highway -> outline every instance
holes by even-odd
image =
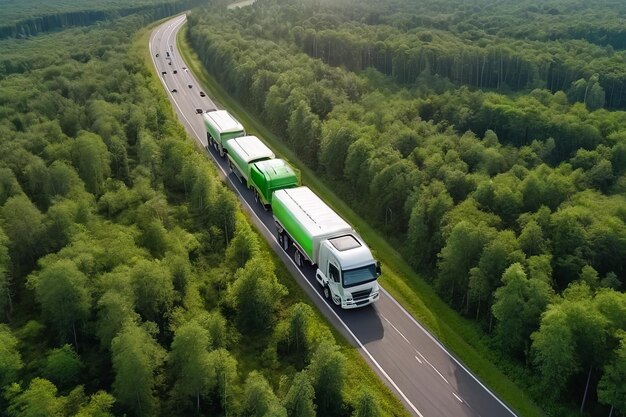
[[[401,400],[411,414],[420,417],[503,417],[516,416],[512,411],[474,376],[383,289],[379,301],[373,305],[353,310],[343,310],[324,299],[319,285],[314,276],[314,269],[308,265],[302,270],[297,268],[292,257],[293,253],[285,253],[276,242],[274,223],[271,214],[264,211],[260,205],[254,201],[253,194],[243,186],[235,175],[229,172],[228,165],[214,150],[206,151],[207,141],[201,114],[196,113],[196,108],[204,111],[216,109],[215,103],[208,97],[200,97],[201,87],[179,54],[176,43],[176,35],[187,19],[182,15],[173,18],[155,28],[150,38],[149,46],[154,66],[175,110],[188,133],[215,163],[223,179],[239,198],[242,206],[261,233],[317,307],[328,319],[359,351],[369,365]]]

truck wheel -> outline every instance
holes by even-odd
[[[285,234],[283,235],[282,246],[285,252],[286,252],[289,250],[290,242],[290,237]]]
[[[231,161],[229,160],[228,162],[229,170],[232,174],[233,170],[233,166]]]
[[[302,268],[304,263],[303,260],[303,255],[297,248],[294,254],[294,260],[296,264],[299,268]]]
[[[222,158],[224,158],[226,153],[222,146],[219,146],[219,153]]]
[[[277,232],[277,240],[280,246],[283,247],[283,243],[284,237],[283,233],[279,232]]]
[[[323,294],[324,296],[327,300],[330,299],[330,290],[328,286],[326,285],[324,285],[323,288]]]
[[[259,203],[260,199],[259,198],[258,191],[255,189],[253,190],[254,194],[254,198],[256,203]]]

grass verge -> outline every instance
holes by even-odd
[[[261,250],[268,253],[273,263],[276,267],[276,275],[280,283],[285,285],[289,292],[289,306],[300,301],[309,304],[315,313],[312,322],[316,325],[322,324],[331,330],[336,341],[347,360],[346,365],[347,376],[345,386],[345,395],[349,402],[357,396],[359,388],[366,387],[375,397],[378,405],[385,416],[404,417],[410,416],[400,401],[369,367],[359,353],[318,311],[307,295],[293,278],[290,273],[280,259],[261,236],[260,232],[256,229],[261,246]],[[152,76],[151,81],[158,87],[157,91],[161,91],[163,101],[167,100],[158,81],[155,77],[156,73],[153,67],[150,52],[147,47],[148,41],[153,28],[166,19],[150,24],[137,34],[133,47],[133,54],[142,59]],[[243,349],[237,352],[245,357],[237,359],[244,368],[257,369],[263,368],[260,352],[250,352]],[[178,120],[169,106],[170,110],[168,117],[172,120]],[[249,221],[250,225],[254,228],[254,223]],[[246,215],[246,211],[240,210]]]
[[[302,182],[315,191],[318,195],[352,224],[367,242],[383,265],[382,285],[407,311],[421,323],[483,382],[521,416],[528,417],[540,417],[545,415],[529,396],[501,371],[495,364],[496,356],[482,340],[483,335],[473,322],[465,319],[443,302],[425,280],[414,272],[398,252],[362,218],[358,215],[306,166],[299,159],[284,143],[279,136],[268,129],[256,115],[246,109],[237,99],[233,97],[206,71],[184,35],[185,27],[178,33],[178,43],[180,51],[189,67],[214,100],[235,115],[246,127],[249,133],[260,137],[271,146],[275,153],[300,169]]]

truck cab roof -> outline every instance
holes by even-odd
[[[361,267],[372,264],[374,259],[369,249],[356,233],[351,233],[346,235],[329,239],[328,242],[329,251],[335,256],[340,263],[343,270],[348,270]]]
[[[215,110],[205,113],[204,116],[205,120],[210,123],[221,133],[231,133],[235,132],[244,131],[244,126],[226,111],[224,110]]]

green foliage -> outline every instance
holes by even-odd
[[[39,273],[29,276],[29,285],[34,288],[37,299],[41,305],[44,320],[50,323],[60,336],[63,341],[68,334],[74,335],[72,340],[77,346],[77,327],[89,317],[91,301],[87,286],[87,278],[77,267],[75,263],[69,260],[60,260],[42,269]]]
[[[307,375],[304,371],[296,374],[294,377],[288,392],[284,400],[284,404],[288,417],[314,417],[316,416],[314,400],[314,390]]]
[[[372,394],[367,391],[360,392],[360,394],[356,402],[356,408],[353,414],[353,417],[379,417],[381,414],[380,410]]]
[[[203,328],[195,321],[191,321],[182,325],[176,330],[168,358],[168,362],[171,367],[176,378],[176,383],[175,390],[183,396],[190,397],[195,397],[196,408],[196,412],[200,412],[200,396],[206,393],[208,387],[210,371],[208,358],[209,334],[207,330]]]
[[[245,383],[241,411],[241,415],[253,417],[287,417],[286,411],[272,390],[267,381],[260,373],[253,371],[248,376]]]
[[[236,401],[233,397],[233,392],[237,387],[236,382],[238,377],[237,372],[237,361],[229,352],[221,348],[210,352],[207,359],[210,372],[209,375],[209,386],[208,390],[210,395],[217,401],[219,410],[225,410],[232,407],[234,402]]]
[[[88,191],[98,196],[102,193],[103,182],[110,174],[110,155],[105,144],[100,136],[92,133],[85,132],[81,132],[74,143],[72,151],[73,158],[73,162]]]
[[[345,381],[346,363],[346,358],[338,351],[337,346],[327,341],[322,341],[313,355],[307,371],[310,376],[315,393],[315,400],[318,415],[331,416],[335,416],[340,414],[342,399],[342,392]]]
[[[502,276],[503,286],[498,288],[495,292],[492,312],[497,321],[495,329],[495,339],[502,351],[517,355],[527,353],[529,337],[533,331],[537,330],[537,325],[541,314],[545,309],[550,299],[552,292],[548,282],[540,278],[534,278],[528,279],[524,270],[519,263],[514,263],[505,270]]]
[[[258,239],[255,233],[254,234],[248,223],[240,214],[236,219],[235,231],[233,239],[229,244],[226,250],[226,263],[230,269],[234,271],[239,268],[243,268],[247,262],[258,254],[259,250],[259,244]]]
[[[230,301],[237,312],[237,322],[241,331],[259,334],[273,327],[276,316],[276,312],[281,302],[281,298],[287,295],[287,289],[277,281],[271,261],[259,256],[248,261],[244,268],[238,270],[235,274],[235,280],[228,290]]]
[[[9,274],[10,260],[8,250],[9,239],[0,227],[0,322],[9,317],[12,307],[12,293],[11,282]]]
[[[29,388],[22,392],[19,392],[19,386],[13,385],[10,390],[18,391],[10,394],[15,395],[11,399],[8,414],[13,417],[42,417],[46,416],[55,417],[60,417],[64,416],[64,408],[66,404],[66,399],[62,397],[56,397],[57,389],[54,384],[47,380],[39,378],[35,378],[30,383]]]
[[[158,322],[162,321],[164,316],[168,313],[173,304],[175,294],[173,286],[172,275],[165,265],[158,261],[153,261],[141,260],[135,264],[130,272],[131,278],[131,285],[134,292],[137,311],[147,320]]]
[[[115,375],[113,386],[115,397],[124,407],[139,416],[154,415],[157,402],[154,393],[156,383],[157,373],[165,357],[165,352],[156,342],[147,330],[128,320],[124,325],[121,331],[112,341],[111,347],[113,368]]]
[[[624,383],[626,379],[626,335],[622,332],[618,334],[620,339],[620,343],[614,354],[613,358],[606,364],[603,370],[603,375],[598,384],[598,393],[599,401],[612,406],[619,410],[626,410],[626,393]]]
[[[46,364],[42,374],[49,380],[59,387],[64,388],[72,387],[77,381],[84,365],[72,347],[66,344],[60,348],[54,349],[47,355]]]
[[[4,230],[7,236],[10,240],[10,247],[13,253],[11,257],[17,260],[21,263],[30,263],[31,266],[41,251],[37,244],[41,236],[43,216],[27,197],[23,195],[13,197],[9,198],[2,208],[1,214],[4,220]]]
[[[5,387],[16,381],[18,372],[22,368],[23,364],[20,353],[18,349],[18,342],[6,325],[0,323],[0,385]]]

